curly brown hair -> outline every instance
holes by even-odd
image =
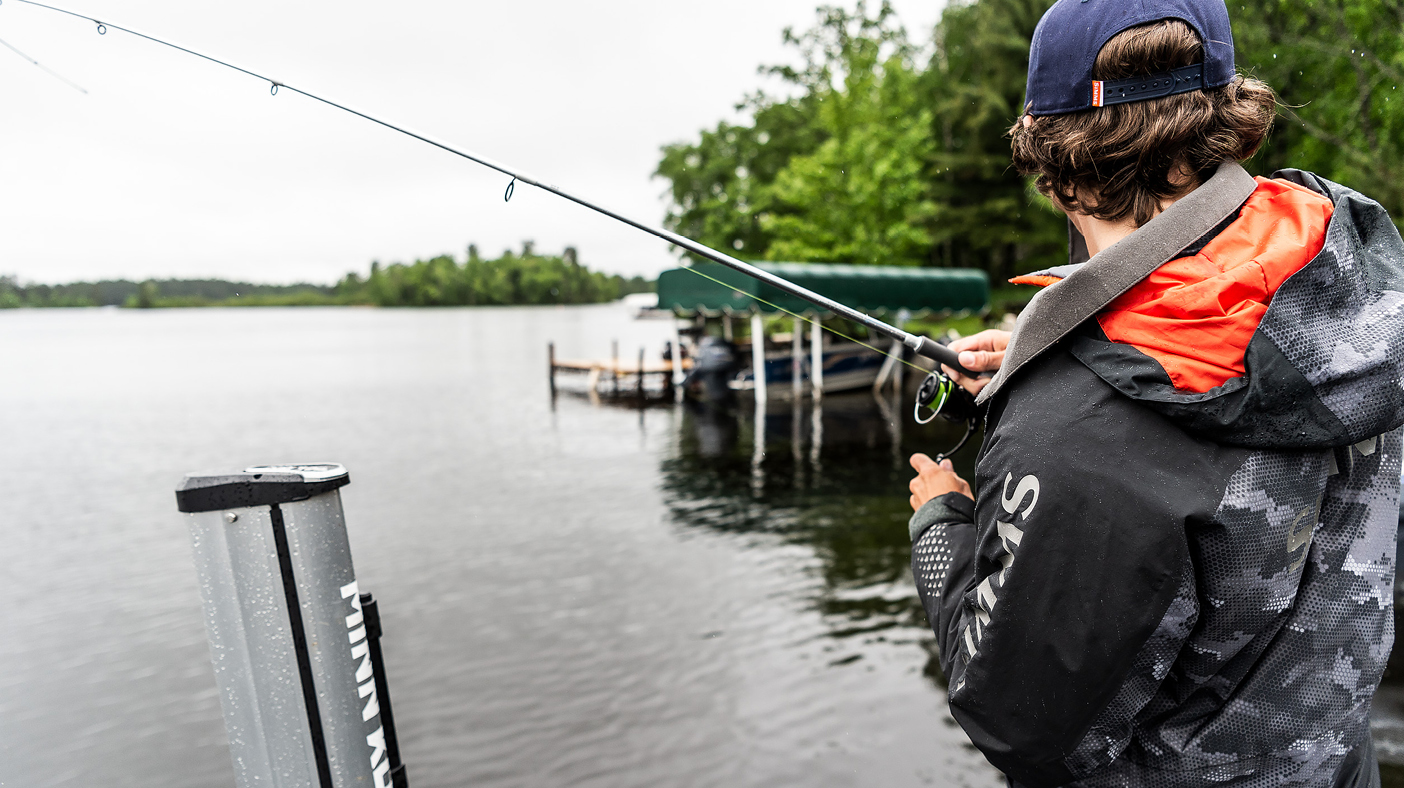
[[[1179,198],[1209,178],[1221,162],[1232,159],[1242,161],[1252,156],[1268,135],[1276,112],[1276,95],[1266,83],[1239,75],[1226,86],[1059,115],[1021,117],[1010,130],[1014,163],[1021,175],[1037,174],[1036,187],[1063,209],[1115,222],[1131,217],[1138,228],[1158,214],[1164,201]],[[1124,30],[1107,42],[1098,55],[1093,68],[1094,79],[1112,80],[1164,72],[1204,61],[1203,45],[1191,26],[1177,20],[1164,20]]]

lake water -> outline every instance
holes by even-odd
[[[0,782],[17,786],[231,786],[233,779],[183,517],[175,511],[173,490],[184,472],[294,461],[340,461],[352,472],[343,497],[360,586],[381,600],[390,688],[411,786],[993,786],[1003,784],[951,720],[930,664],[929,635],[908,573],[906,452],[944,449],[952,435],[889,420],[870,394],[827,398],[816,433],[812,408],[774,402],[764,425],[764,456],[756,456],[753,415],[664,406],[640,410],[548,395],[545,348],[553,340],[561,357],[606,356],[614,338],[628,360],[644,345],[653,357],[669,333],[665,321],[633,321],[622,305],[593,307],[436,310],[311,309],[23,310],[0,312]]]

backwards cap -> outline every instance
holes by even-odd
[[[1234,52],[1228,14],[1224,0],[1059,0],[1040,20],[1032,39],[1025,104],[1026,112],[1033,115],[1054,115],[1226,85],[1235,77]],[[1182,20],[1197,33],[1204,46],[1204,62],[1167,72],[1118,80],[1094,81],[1092,68],[1101,49],[1111,38],[1130,28],[1166,19]]]

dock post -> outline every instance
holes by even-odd
[[[792,397],[796,402],[802,398],[803,348],[803,324],[801,319],[797,316],[792,319],[792,345],[791,349],[792,361]]]
[[[823,341],[820,318],[817,314],[811,323],[811,370],[810,374],[813,392],[813,397],[817,401],[823,398]]]
[[[764,493],[765,483],[764,463],[766,443],[766,419],[765,404],[763,400],[758,402],[753,421],[753,437],[752,474],[751,479],[752,495],[757,498],[761,497]]]
[[[767,400],[765,360],[765,340],[764,321],[761,312],[757,311],[751,314],[750,322],[753,359],[753,376],[755,387],[755,396],[757,409],[764,409]]]
[[[640,347],[638,356],[637,377],[637,397],[641,405],[645,400],[644,370],[645,352],[645,347]]]
[[[900,341],[894,339],[889,352],[884,358],[878,374],[875,379],[872,388],[874,395],[879,395],[893,373],[894,366],[898,363],[900,349],[903,347]]]
[[[755,385],[755,407],[753,427],[752,486],[752,495],[758,498],[764,493],[765,480],[763,463],[765,455],[766,437],[767,384],[765,365],[765,328],[763,315],[758,310],[751,315],[750,323],[753,359],[753,377]]]
[[[553,399],[556,397],[556,388],[554,375],[556,370],[554,342],[548,342],[548,367],[549,365],[548,376],[551,395]]]
[[[612,395],[617,396],[618,392],[619,356],[619,344],[617,339],[612,340],[611,350],[612,356],[611,378],[612,386]]]
[[[176,491],[177,509],[187,514],[208,638],[238,786],[406,786],[379,648],[379,619],[369,596],[362,594],[355,576],[339,489],[350,481],[346,469],[333,463],[252,467],[236,473],[187,475]]]
[[[672,343],[671,364],[672,368],[671,387],[674,393],[675,400],[680,401],[683,395],[682,387],[683,381],[681,336],[678,326],[677,317],[671,321],[672,329]]]
[[[893,382],[899,411],[904,395],[904,374],[905,364],[901,363],[905,357],[906,349],[902,343],[896,342],[895,350],[899,364],[895,366]],[[897,312],[895,326],[904,330],[906,323],[910,320],[911,314],[907,309],[903,308]]]

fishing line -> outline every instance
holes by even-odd
[[[229,62],[136,30],[35,0],[13,0],[19,3],[49,10],[93,23],[99,34],[105,35],[109,29],[118,30],[228,68],[269,83],[271,94],[276,95],[280,89],[286,89],[318,102],[357,116],[498,172],[511,178],[504,195],[504,200],[510,200],[518,181],[531,185],[673,244],[699,257],[719,263],[831,312],[865,326],[876,333],[895,339],[918,353],[971,376],[977,375],[961,366],[956,353],[927,337],[915,335],[730,256],[673,232],[640,222],[481,155],[460,149],[332,100]]]
[[[20,50],[4,40],[0,39],[0,44],[9,49],[35,66],[39,68],[73,88],[84,94],[88,94],[87,90],[42,64],[38,61]]]
[[[894,358],[899,362],[923,374],[930,371],[899,356],[882,350],[872,345],[847,335],[835,329],[825,326],[818,320],[808,318],[754,295],[748,294],[742,294],[749,298],[800,320],[817,326],[822,330],[874,351],[885,357]],[[683,269],[728,288],[734,289],[734,285],[730,284],[698,271],[694,268],[690,267]]]

